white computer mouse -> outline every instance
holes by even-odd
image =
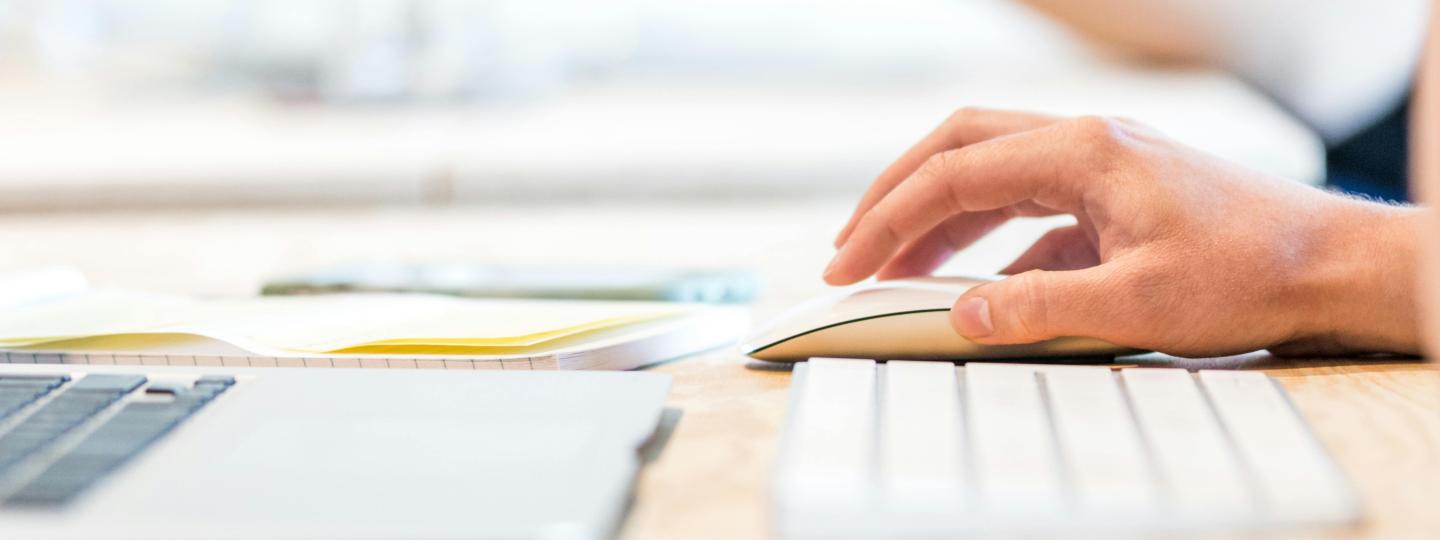
[[[840,293],[806,302],[752,335],[741,345],[746,355],[759,359],[773,361],[797,361],[815,357],[948,360],[1109,357],[1143,352],[1091,338],[1067,337],[1026,345],[981,345],[959,336],[949,322],[949,313],[955,300],[969,288],[999,278],[925,277],[877,282],[844,290]]]

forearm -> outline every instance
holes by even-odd
[[[1420,282],[1424,290],[1426,310],[1423,319],[1429,354],[1433,357],[1440,356],[1440,235],[1440,212],[1436,209],[1440,201],[1440,152],[1436,151],[1440,144],[1440,2],[1433,2],[1430,20],[1430,32],[1418,76],[1411,121],[1412,191],[1422,203],[1428,206],[1429,215],[1424,229],[1418,233],[1421,241],[1429,243],[1421,249],[1424,258]]]
[[[1052,0],[1023,0],[1081,33],[1109,46],[1153,60],[1188,62],[1214,66],[1236,75],[1259,88],[1313,128],[1329,143],[1341,141],[1374,122],[1400,98],[1414,67],[1414,52],[1422,41],[1424,6],[1415,1],[1365,2],[1353,0],[1115,0],[1078,1]],[[1366,51],[1359,62],[1354,51]]]
[[[1420,244],[1417,238],[1426,216],[1422,209],[1346,200],[1327,212],[1320,222],[1319,240],[1311,256],[1301,260],[1292,301],[1287,309],[1297,322],[1296,338],[1271,350],[1282,354],[1328,354],[1381,353],[1418,354],[1421,347],[1417,277],[1417,266]]]
[[[1024,3],[1058,20],[1086,36],[1110,46],[1148,58],[1174,61],[1203,62],[1210,60],[1208,39],[1202,29],[1195,26],[1189,2],[1126,0],[1101,0],[1078,2],[1067,0],[1023,0]]]

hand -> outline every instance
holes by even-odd
[[[1355,200],[1239,167],[1184,146],[1132,121],[1095,117],[1066,119],[1026,113],[967,109],[958,112],[886,170],[869,189],[836,243],[838,250],[824,277],[831,285],[851,284],[878,273],[881,279],[928,274],[956,252],[1012,217],[1072,214],[1078,224],[1049,232],[1003,272],[1013,276],[968,291],[954,305],[951,322],[961,335],[984,344],[1026,343],[1062,336],[1093,336],[1120,345],[1190,356],[1229,354],[1267,348],[1283,353],[1418,352],[1415,289],[1417,210]]]

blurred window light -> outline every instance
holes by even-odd
[[[986,46],[999,34],[1017,29],[970,22],[966,10],[998,1],[905,0],[886,2],[795,0],[619,0],[600,2],[581,0],[0,0],[0,73],[86,79],[120,88],[172,85],[179,91],[241,91],[283,98],[337,101],[388,101],[505,98],[544,95],[576,82],[621,74],[754,81],[784,79],[856,81],[925,77],[976,57],[977,46],[996,62],[1012,61],[1014,52]],[[1034,28],[1039,40],[1049,28]]]

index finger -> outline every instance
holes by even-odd
[[[1090,172],[1082,164],[1086,145],[1078,144],[1073,132],[1062,123],[1043,128],[1000,137],[958,149],[937,154],[860,217],[849,240],[841,248],[826,271],[825,280],[836,285],[853,283],[871,275],[902,246],[930,230],[949,217],[963,212],[978,212],[1014,207],[1030,200],[1057,211],[1073,213],[1079,210],[1079,194]]]
[[[944,122],[902,155],[882,172],[866,191],[847,223],[834,241],[837,248],[848,240],[860,218],[899,184],[916,171],[925,161],[935,154],[973,144],[999,136],[1037,128],[1057,121],[1058,117],[1036,113],[972,108],[962,108],[949,116]]]

